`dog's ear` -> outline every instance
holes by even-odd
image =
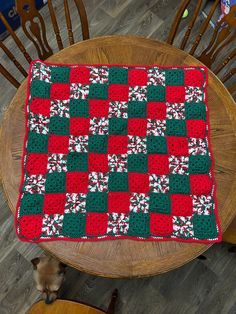
[[[59,264],[59,269],[58,273],[61,274],[65,273],[65,269],[67,266],[67,265],[61,262]]]
[[[39,265],[40,259],[38,257],[33,259],[32,258],[31,262],[33,265],[34,270],[38,269],[37,268],[38,263]]]

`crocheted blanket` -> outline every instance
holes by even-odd
[[[23,158],[23,171],[16,217],[16,228],[19,238],[24,241],[37,242],[51,240],[93,241],[97,240],[126,238],[138,240],[169,240],[213,243],[221,240],[220,228],[217,213],[215,182],[213,171],[213,159],[209,139],[209,114],[207,104],[207,69],[203,67],[126,66],[122,65],[57,65],[34,60],[31,65],[28,82],[28,93],[25,107],[26,119],[26,131]]]

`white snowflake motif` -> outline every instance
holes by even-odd
[[[90,134],[105,135],[109,134],[108,133],[108,123],[109,125],[108,119],[104,118],[105,117],[101,118],[93,117],[95,118],[90,119],[90,129],[89,127]]]
[[[89,175],[89,185],[88,187],[90,192],[103,192],[108,191],[108,173],[94,172],[90,172]]]
[[[41,114],[34,114],[30,113],[29,120],[29,125],[30,131],[35,132],[41,134],[48,134],[49,130],[49,125],[50,119],[46,117]]]
[[[69,100],[53,100],[51,101],[50,112],[50,116],[56,116],[70,118],[69,109]]]
[[[165,175],[162,175],[150,174],[149,177],[150,190],[153,192],[162,193],[168,193],[169,191],[169,177]]]
[[[48,161],[47,168],[49,173],[56,172],[66,172],[67,170],[67,164],[66,155],[62,154],[57,154],[53,153],[48,155]]]
[[[186,86],[185,89],[185,101],[188,102],[196,102],[196,103],[204,101],[203,100],[203,92],[201,88],[193,86]]]
[[[175,174],[188,174],[189,169],[189,158],[185,156],[175,156],[171,155],[170,157],[169,155],[169,167],[170,173]]]
[[[173,216],[173,236],[181,238],[192,238],[194,235],[194,233],[192,221],[192,217],[190,216]]]
[[[32,194],[41,194],[45,193],[45,183],[46,179],[44,175],[33,175],[26,177],[24,187],[23,186],[24,191],[29,193]]]
[[[146,154],[147,152],[147,145],[146,147],[147,142],[146,137],[134,136],[128,136],[128,154],[140,154],[138,153]]]
[[[109,171],[114,172],[125,172],[129,171],[127,169],[128,162],[127,161],[127,154],[109,154],[108,157],[108,165]]]
[[[88,97],[89,91],[89,85],[83,85],[79,83],[71,83],[70,88],[70,98],[77,99],[86,99]]]
[[[164,71],[157,67],[153,67],[148,70],[148,85],[158,85],[165,86],[165,71]]]
[[[101,67],[91,67],[90,70],[90,79],[89,79],[91,83],[107,83],[108,81],[108,68],[105,66]]]
[[[83,136],[74,136],[70,135],[69,140],[69,152],[88,152],[88,137],[87,135]]]
[[[208,195],[209,196],[203,195],[198,195],[200,196],[194,195],[192,196],[193,206],[193,212],[199,215],[209,215],[211,214],[213,210],[214,204],[212,196]]]
[[[144,213],[148,213],[149,207],[149,196],[143,193],[132,193],[130,199],[130,211],[132,212],[136,212],[136,213],[140,212]]]
[[[32,67],[32,78],[47,82],[47,83],[51,83],[51,72],[50,67],[40,62],[36,62]]]
[[[80,193],[81,194],[73,193],[67,193],[66,196],[65,213],[85,213],[86,211],[86,194]]]
[[[115,213],[113,213],[109,215],[108,226],[107,230],[107,234],[119,235],[120,234],[127,234],[129,227],[129,217],[127,214],[121,213],[122,214]]]
[[[161,120],[147,119],[148,123],[147,124],[147,135],[162,136],[166,135],[165,134],[166,128],[166,120]]]
[[[184,103],[167,103],[167,118],[170,119],[185,119],[185,110]]]
[[[130,86],[129,89],[129,101],[147,101],[147,87],[145,86]]]
[[[42,224],[42,235],[45,236],[58,236],[62,234],[62,230],[63,222],[64,215],[56,214],[51,215],[47,214],[45,214],[43,215]]]
[[[207,153],[207,147],[208,149],[207,141],[205,139],[195,138],[189,138],[188,141],[188,146],[189,154],[192,155],[206,155]]]
[[[114,117],[123,118],[128,118],[128,103],[123,101],[114,101],[109,103],[109,112],[108,117],[110,118]]]

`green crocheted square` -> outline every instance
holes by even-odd
[[[108,97],[108,85],[106,84],[101,84],[97,83],[99,84],[90,84],[89,91],[89,98],[99,99],[107,99]]]
[[[61,66],[59,67],[51,67],[51,79],[53,83],[67,83],[69,82],[70,68],[71,67],[65,67]]]
[[[192,174],[200,174],[209,173],[211,165],[211,160],[209,156],[207,155],[198,155],[194,156],[189,156],[189,173]]]
[[[181,69],[166,69],[165,72],[165,80],[166,86],[169,85],[173,86],[174,85],[180,86],[184,85],[184,71]]]
[[[193,222],[194,236],[195,237],[199,239],[212,239],[217,238],[218,234],[216,224],[216,220],[215,215],[194,215],[192,219]]]
[[[67,214],[64,214],[63,225],[63,235],[66,236],[73,238],[75,238],[80,237],[85,235],[86,215],[87,214],[77,213],[71,213]]]
[[[128,173],[110,172],[109,175],[108,183],[108,187],[109,191],[128,191]]]
[[[199,119],[206,120],[206,105],[202,103],[185,103],[185,118],[188,119]]]
[[[106,135],[90,135],[89,138],[88,142],[89,152],[103,153],[107,153],[108,141],[108,136]]]
[[[129,224],[128,235],[131,236],[147,238],[150,234],[150,229],[149,224],[150,226],[150,221],[149,214],[143,213],[137,213],[131,212],[130,215]]]
[[[128,69],[119,67],[111,67],[109,70],[109,84],[127,84],[128,82]]]
[[[166,214],[170,214],[171,212],[171,207],[170,196],[169,194],[159,193],[150,193],[150,199],[149,206],[150,212],[162,213]]]
[[[70,119],[64,117],[54,116],[50,118],[49,131],[50,134],[63,135],[69,135],[70,133]]]
[[[167,146],[166,137],[162,136],[147,136],[147,149],[148,153],[152,153],[151,154],[155,153],[162,154],[166,154],[167,152]]]
[[[40,134],[39,134],[35,132],[29,132],[28,134],[27,147],[27,151],[33,153],[31,152],[40,153],[47,153],[48,151],[48,135]]]
[[[147,101],[149,102],[153,101],[160,102],[164,102],[166,97],[165,87],[163,86],[159,86],[149,85],[147,88]]]
[[[84,172],[88,170],[88,154],[86,153],[70,152],[67,156],[67,170],[73,172],[77,171]]]
[[[20,216],[25,215],[41,214],[42,212],[43,205],[44,201],[44,195],[40,194],[24,194],[21,200],[20,206],[20,210],[19,212]]]
[[[148,171],[148,158],[147,154],[129,154],[128,157],[128,171],[131,172],[142,172],[144,173]]]
[[[73,117],[89,117],[89,107],[88,100],[84,99],[71,99],[69,104],[70,116]]]
[[[174,174],[170,174],[169,176],[169,180],[170,192],[173,194],[190,194],[190,187],[189,176],[187,175]]]
[[[48,173],[46,177],[45,189],[46,193],[60,193],[66,192],[66,173],[64,172],[55,172],[53,173]]]
[[[118,118],[114,117],[109,119],[109,134],[118,135],[126,135],[127,133],[128,119]]]
[[[186,125],[185,120],[169,119],[167,119],[166,122],[166,134],[170,136],[186,136]]]
[[[144,101],[130,101],[128,104],[128,117],[131,118],[137,117],[144,118],[146,117],[146,102]]]
[[[50,98],[50,94],[51,84],[44,81],[38,80],[33,80],[31,83],[30,87],[30,91],[31,97],[46,98]]]
[[[107,212],[107,200],[108,194],[103,192],[91,192],[87,194],[86,205],[86,211],[89,212]]]

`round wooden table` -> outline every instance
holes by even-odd
[[[160,274],[176,268],[192,260],[205,251],[210,245],[192,243],[168,242],[147,242],[127,240],[116,240],[114,241],[86,242],[74,242],[58,241],[41,243],[40,247],[66,264],[85,272],[101,276],[118,278],[123,277],[139,277]],[[236,109],[233,99],[225,87],[213,73],[209,70],[209,85],[208,90],[211,130],[211,140],[215,161],[215,172],[217,184],[217,195],[220,220],[224,232],[236,213],[236,120]],[[136,37],[110,36],[84,41],[71,46],[51,56],[48,60],[57,63],[91,63],[98,64],[105,63],[139,65],[187,65],[187,66],[203,64],[185,52],[167,44],[153,40]],[[2,177],[4,188],[11,209],[14,214],[15,212],[21,175],[21,161],[24,131],[24,115],[23,108],[26,96],[26,81],[24,81],[14,97],[4,118],[1,137],[1,159]]]

